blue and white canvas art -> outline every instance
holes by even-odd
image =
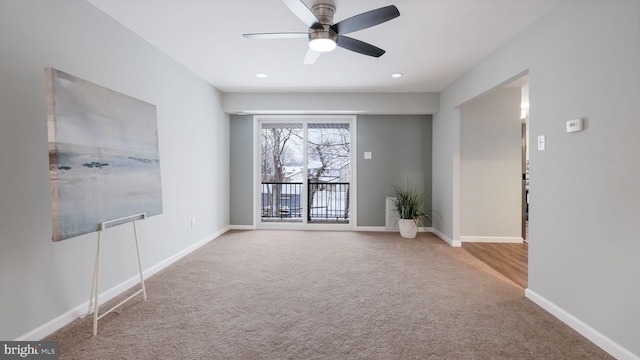
[[[161,179],[157,129],[156,106],[81,79],[53,68],[46,68],[47,90],[47,118],[50,178],[52,201],[53,241],[63,240],[99,230],[101,223],[146,212],[147,217],[162,213]]]

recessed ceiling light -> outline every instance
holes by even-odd
[[[267,77],[269,75],[262,73],[257,73],[256,76],[257,77],[262,79]]]
[[[393,78],[400,78],[404,75],[401,73],[395,73],[391,75]]]

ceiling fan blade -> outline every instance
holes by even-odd
[[[308,38],[308,32],[290,32],[288,33],[261,33],[243,34],[243,37],[251,39],[278,39],[301,38]]]
[[[318,59],[321,54],[321,52],[316,51],[310,48],[308,48],[304,58],[303,63],[305,65],[310,65],[314,63]]]
[[[311,10],[300,0],[282,0],[283,3],[300,19],[308,26],[310,27],[315,24],[319,22],[318,20]]]
[[[362,41],[348,37],[344,36],[339,36],[338,38],[337,45],[343,48],[362,54],[374,57],[379,57],[383,55],[386,51],[377,47]]]
[[[388,6],[366,12],[341,21],[331,26],[331,29],[337,33],[342,35],[361,30],[377,25],[398,17],[400,14],[398,10],[394,5]]]

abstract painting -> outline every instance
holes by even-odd
[[[162,213],[162,195],[156,112],[156,106],[114,91],[52,68],[46,68],[47,94],[47,120],[53,230],[52,241],[59,241],[99,230],[100,224],[112,220],[143,213],[148,217]]]

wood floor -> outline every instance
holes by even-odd
[[[500,243],[463,243],[462,247],[468,252],[520,286],[526,289],[528,285],[528,244],[526,241],[522,244]]]

